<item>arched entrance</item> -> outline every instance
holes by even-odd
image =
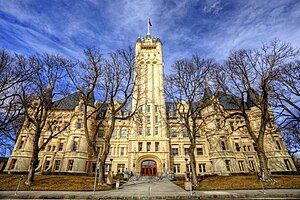
[[[146,160],[142,162],[141,167],[141,175],[144,176],[156,176],[157,172],[157,166],[155,161],[151,160]]]

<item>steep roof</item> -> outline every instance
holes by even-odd
[[[80,92],[76,92],[74,93],[73,93],[67,96],[60,100],[54,102],[54,107],[55,105],[56,109],[67,110],[72,110],[78,105],[80,100],[81,100],[81,96]]]

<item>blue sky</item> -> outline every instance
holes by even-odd
[[[4,0],[0,0],[0,48],[5,48],[12,52],[31,54],[44,52],[57,53],[70,58],[82,58],[82,50],[87,47],[95,47],[106,53],[133,45],[137,37],[146,35],[148,16],[153,24],[151,31],[151,35],[160,37],[164,45],[164,53],[165,65],[167,69],[177,59],[189,57],[194,54],[198,54],[208,58],[213,58],[222,62],[232,49],[259,47],[263,43],[276,38],[289,42],[296,47],[300,47],[300,1],[284,0],[197,0],[106,0]]]

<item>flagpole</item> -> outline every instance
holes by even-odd
[[[148,31],[147,35],[150,35],[150,28],[149,17],[148,19]]]

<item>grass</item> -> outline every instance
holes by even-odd
[[[35,182],[31,186],[25,185],[26,175],[24,175],[24,180],[21,182],[19,190],[26,191],[88,191],[92,191],[94,187],[94,177],[82,176],[60,175],[35,175]],[[7,190],[16,190],[17,186],[18,186],[19,180],[20,175],[0,174],[0,191]],[[97,184],[96,190],[107,190],[111,189],[111,186],[98,186]]]
[[[213,176],[207,177],[200,181],[198,187],[194,189],[197,190],[229,190],[250,189],[262,189],[261,184],[257,177],[258,176],[247,175],[249,176],[242,175],[238,175],[240,176]],[[275,175],[271,177],[276,181],[272,186],[272,184],[263,182],[263,185],[265,189],[288,189],[286,188],[295,189],[300,189],[300,176],[298,175]],[[182,180],[178,181],[174,181],[174,183],[178,185],[183,188],[184,188],[184,182],[185,181]]]

